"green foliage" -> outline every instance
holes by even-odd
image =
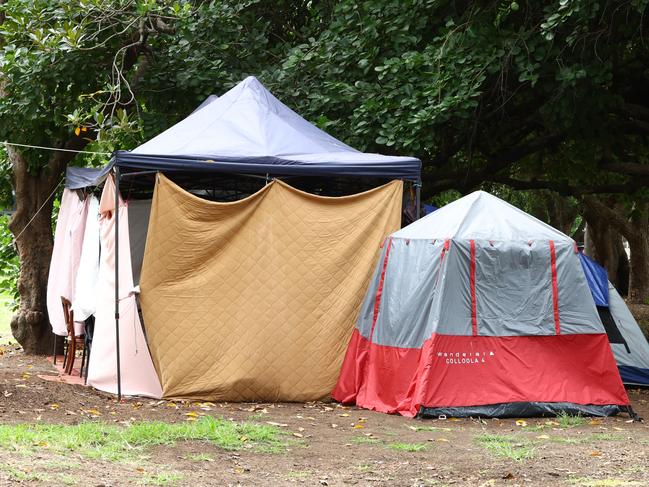
[[[613,10],[604,4],[582,0],[559,0],[543,3],[504,2],[459,4],[448,0],[411,0],[298,2],[254,0],[191,2],[66,2],[10,0],[3,5],[0,75],[6,79],[7,96],[0,98],[0,137],[18,142],[47,143],[72,137],[99,139],[93,150],[128,149],[183,117],[209,94],[220,94],[248,75],[258,75],[279,97],[316,124],[361,150],[411,154],[427,161],[423,170],[431,188],[470,188],[503,172],[525,179],[540,175],[552,181],[590,183],[603,179],[596,162],[604,153],[627,154],[646,142],[628,133],[622,117],[612,117],[624,101],[638,103],[645,55],[641,35],[647,1],[633,1]],[[554,157],[520,157],[490,173],[487,169],[512,148],[548,134],[561,134],[561,145],[549,148]],[[131,73],[118,69],[127,62],[140,25],[147,27],[147,49],[137,60]],[[42,167],[44,153],[26,151],[35,168]],[[163,35],[149,27],[162,18],[170,27]],[[104,162],[83,156],[80,162]],[[450,176],[438,181],[439,172]]]
[[[0,29],[0,77],[3,81],[4,96],[0,96],[0,139],[25,144],[52,146],[77,138],[90,140],[107,138],[106,132],[115,129],[120,135],[139,124],[139,117],[124,108],[130,103],[132,95],[128,75],[122,70],[132,52],[133,38],[140,24],[156,15],[176,15],[173,2],[127,2],[117,1],[56,2],[48,0],[10,0],[0,5],[0,16],[4,17]],[[24,149],[22,153],[26,156],[33,174],[37,174],[45,165],[50,154],[42,150]]]
[[[11,309],[17,309],[18,296],[17,281],[20,268],[19,263],[19,259],[15,251],[13,243],[13,237],[8,227],[9,216],[0,216],[0,290],[5,294],[12,298]]]
[[[13,207],[14,201],[11,183],[11,169],[4,144],[0,144],[0,211],[5,210],[9,210]]]

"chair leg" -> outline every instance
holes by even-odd
[[[75,360],[76,352],[76,342],[73,337],[73,339],[69,341],[68,348],[68,363],[66,373],[69,375],[73,374],[72,373],[73,368]]]
[[[56,334],[52,334],[54,335],[54,339],[53,356],[53,365],[56,365],[56,361],[57,343],[57,336]]]
[[[63,353],[63,363],[62,367],[65,372],[68,358],[68,351],[69,347],[68,344],[68,338],[64,336]]]

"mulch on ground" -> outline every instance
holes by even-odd
[[[465,419],[415,420],[324,402],[301,404],[250,404],[178,402],[129,397],[119,404],[114,396],[83,386],[43,380],[38,376],[56,374],[55,370],[45,357],[26,356],[15,347],[4,346],[0,358],[0,424],[78,424],[90,420],[126,426],[139,421],[185,422],[207,415],[234,421],[248,421],[271,425],[285,433],[286,449],[278,454],[245,449],[227,451],[205,442],[190,441],[151,448],[145,460],[138,464],[86,459],[80,452],[71,451],[63,456],[43,448],[25,456],[6,450],[0,451],[0,485],[20,481],[27,485],[280,485],[465,485],[469,486],[516,485],[649,485],[649,423],[631,423],[626,415],[610,418],[579,418],[572,423],[552,418],[489,420]],[[630,395],[635,411],[649,419],[649,391],[633,390]]]

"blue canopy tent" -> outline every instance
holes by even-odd
[[[374,181],[400,179],[411,183],[415,189],[415,215],[420,216],[421,161],[415,158],[361,152],[336,139],[307,121],[277,99],[255,77],[248,77],[221,97],[211,96],[186,118],[132,151],[116,151],[104,172],[112,169],[115,179],[115,206],[117,208],[121,181],[123,190],[127,193],[143,188],[150,192],[156,172],[162,172],[178,183],[206,192],[212,183],[212,197],[216,192],[214,186],[227,187],[229,181],[239,181],[241,176],[268,180],[274,177],[302,178],[320,183],[349,178],[361,178]],[[119,298],[118,294],[119,270],[115,265],[115,288],[118,397],[121,396],[119,357]],[[120,242],[117,233],[120,225],[115,223],[115,241]],[[117,263],[119,247],[115,249]]]
[[[220,97],[210,97],[188,117],[132,151],[116,151],[112,163],[124,172],[137,171],[150,171],[208,173],[228,173],[276,176],[316,176],[371,177],[406,180],[417,183],[420,179],[421,163],[417,158],[366,153],[361,152],[336,139],[304,119],[277,99],[255,77],[249,77]]]

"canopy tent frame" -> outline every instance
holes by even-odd
[[[121,390],[121,371],[120,348],[120,331],[119,333],[120,320],[119,303],[120,305],[119,290],[119,211],[120,189],[120,183],[121,175],[119,166],[114,166],[115,192],[114,208],[115,222],[115,297],[115,327],[116,349],[116,366],[117,380],[118,402],[121,402],[122,397]]]

